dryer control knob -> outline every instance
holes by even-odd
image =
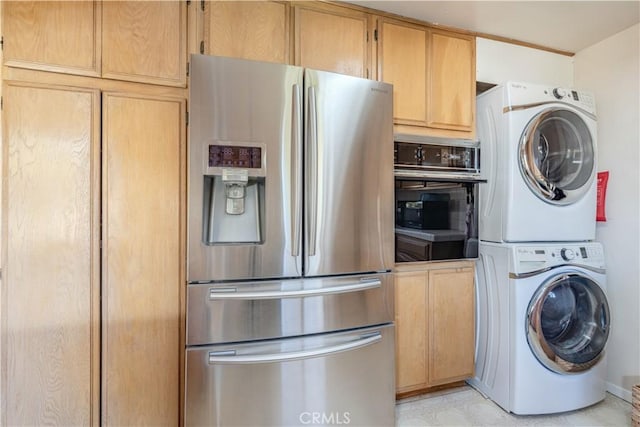
[[[554,88],[553,90],[553,94],[557,99],[561,99],[565,97],[567,94],[566,90],[562,88]]]
[[[562,249],[561,250],[561,256],[565,261],[569,261],[574,259],[576,255],[574,251],[572,249],[564,248]]]

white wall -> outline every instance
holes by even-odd
[[[488,83],[500,84],[510,80],[531,83],[547,84],[553,86],[573,87],[573,65],[571,57],[526,47],[477,37],[476,42],[476,80]]]
[[[608,349],[608,367],[607,378],[609,391],[631,402],[631,386],[640,382],[640,154],[640,24],[628,29],[577,53],[574,58],[574,86],[594,92],[598,118],[598,170],[610,170],[606,199],[606,222],[598,223],[596,237],[604,246],[607,265],[607,288],[612,320],[612,326]]]

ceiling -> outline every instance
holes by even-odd
[[[346,1],[358,5],[424,21],[430,23],[467,30],[478,33],[516,40],[557,50],[575,53],[611,36],[640,22],[640,0],[613,1],[435,1]]]

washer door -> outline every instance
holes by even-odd
[[[609,307],[604,293],[595,281],[578,272],[565,272],[550,278],[543,283],[530,302],[527,313],[526,334],[529,345],[537,359],[547,368],[558,373],[578,373],[588,370],[600,360],[609,334]]]
[[[594,141],[586,123],[578,114],[566,109],[553,108],[542,111],[529,122],[521,138],[519,146],[520,170],[524,180],[537,197],[551,204],[566,205],[579,200],[588,190],[595,175]]]

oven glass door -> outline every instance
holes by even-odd
[[[475,258],[478,256],[477,203],[478,182],[434,181],[413,179],[411,180],[396,178],[395,194],[396,202],[395,249],[395,263]],[[407,206],[412,206],[412,203],[420,203],[420,221],[407,220]]]

